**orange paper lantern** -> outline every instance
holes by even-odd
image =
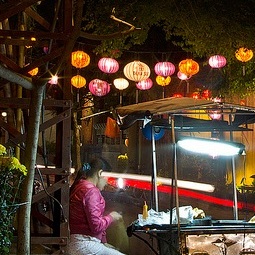
[[[86,83],[86,80],[83,76],[79,75],[75,75],[77,76],[73,76],[71,79],[71,83],[74,87],[79,88],[84,87]]]
[[[37,75],[38,71],[39,71],[38,67],[37,67],[33,69],[28,72],[31,76],[33,76]]]
[[[185,59],[187,60],[182,60],[179,64],[179,68],[180,72],[188,76],[189,77],[199,72],[199,64],[195,61],[191,59]]]
[[[74,51],[76,52],[72,52],[71,57],[71,63],[74,67],[79,68],[83,68],[89,65],[90,61],[90,56],[86,53],[82,51]]]

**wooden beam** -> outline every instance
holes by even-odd
[[[66,177],[48,187],[47,188],[47,193],[51,194],[58,190],[63,188],[66,185],[68,185],[68,177]],[[38,202],[43,198],[47,197],[48,196],[45,192],[45,190],[44,192],[43,190],[38,193],[34,195],[33,194],[32,204]]]
[[[28,72],[29,71],[35,68],[35,67],[39,67],[44,65],[48,62],[62,55],[64,48],[62,47],[60,47],[52,51],[51,52],[51,53],[45,55],[38,59],[34,61],[30,64],[21,69],[20,72],[22,74],[27,74]]]
[[[30,6],[37,3],[39,1],[37,0],[31,0],[15,1],[16,0],[12,1],[13,6],[11,6],[10,5],[11,4],[6,5],[2,5],[0,8],[0,22],[4,21],[4,20],[9,18],[13,16],[18,13],[23,11]],[[8,5],[11,7],[7,8],[6,8]]]
[[[17,62],[15,62],[11,59],[6,56],[7,55],[0,54],[0,61],[5,64],[5,65],[11,69],[16,72],[19,72],[20,70],[20,66],[15,63]]]
[[[10,108],[16,108],[27,109],[29,108],[30,100],[29,98],[1,98],[0,103],[0,108],[5,108],[3,109]],[[43,100],[43,105],[44,105],[46,109],[51,109],[52,107],[69,108],[72,106],[72,102],[69,100],[60,100],[47,99]]]
[[[50,30],[51,26],[49,22],[42,17],[30,7],[29,7],[25,9],[25,13],[37,22],[43,27],[47,29],[48,30]]]
[[[52,32],[34,31],[29,31],[11,30],[0,30],[0,35],[13,38],[14,37],[19,38],[24,37],[22,38],[27,38],[31,39],[32,37],[40,39],[48,39],[63,40],[67,40],[69,36],[69,33],[62,33]]]

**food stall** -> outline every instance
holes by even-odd
[[[233,190],[233,219],[227,220],[213,220],[209,217],[192,218],[191,220],[181,216],[183,208],[179,205],[178,182],[178,165],[176,149],[182,139],[183,133],[190,134],[183,137],[187,138],[191,133],[196,132],[200,133],[205,132],[229,132],[230,141],[222,141],[238,148],[236,154],[245,153],[245,145],[233,141],[233,132],[244,131],[252,131],[247,124],[254,123],[255,117],[255,109],[250,107],[207,100],[182,97],[184,98],[167,98],[126,106],[120,107],[116,109],[118,126],[123,130],[133,125],[137,121],[142,121],[144,126],[150,122],[152,135],[152,153],[153,163],[151,175],[151,181],[153,189],[152,196],[152,217],[160,217],[157,184],[157,178],[156,145],[154,137],[154,133],[159,129],[167,129],[171,131],[171,137],[173,148],[173,158],[172,171],[173,175],[171,184],[174,191],[170,194],[175,198],[168,200],[175,201],[175,204],[169,205],[170,210],[169,217],[166,221],[159,223],[153,220],[141,224],[140,218],[134,220],[127,229],[128,236],[135,236],[144,241],[142,235],[148,235],[158,241],[158,248],[150,247],[155,254],[191,254],[195,255],[218,254],[255,254],[255,245],[252,240],[255,238],[255,225],[252,221],[246,222],[238,219],[237,193],[235,177],[235,156],[229,155],[231,159]],[[201,116],[216,112],[222,117],[216,121],[212,119],[201,118]],[[208,140],[219,145],[220,139],[207,139],[196,137],[201,142]],[[174,210],[175,216],[172,215]]]

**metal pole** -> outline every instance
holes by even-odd
[[[157,181],[157,174],[156,157],[156,150],[155,145],[154,128],[152,125],[152,148],[153,164],[153,181],[152,179],[153,183],[154,192],[155,202],[155,209],[158,213],[158,198]]]
[[[236,174],[235,159],[233,155],[232,160],[232,171],[233,187],[233,193],[234,199],[233,197],[234,202],[234,206],[233,211],[235,221],[236,220],[238,220],[238,206],[237,197],[236,180]]]

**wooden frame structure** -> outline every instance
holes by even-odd
[[[44,167],[40,169],[40,174],[46,179],[50,180],[49,182],[44,184],[43,188],[40,192],[33,194],[31,218],[35,221],[45,226],[42,231],[33,229],[31,235],[31,244],[39,244],[55,246],[55,253],[51,254],[64,254],[64,248],[67,244],[69,236],[68,220],[69,214],[69,180],[71,164],[70,152],[71,150],[71,111],[72,103],[68,100],[44,100],[43,105],[46,109],[57,110],[58,114],[40,124],[40,133],[54,126],[58,126],[56,138],[56,149],[55,168]],[[2,120],[0,120],[0,128],[8,132],[10,138],[5,145],[15,146],[16,145],[25,143],[26,134],[21,134],[8,124]],[[29,99],[20,98],[22,99],[1,99],[0,105],[0,109],[15,108],[27,109],[29,105]],[[43,200],[45,201],[51,199],[51,207],[48,213],[45,214],[36,209],[39,202]],[[42,148],[38,147],[38,153],[42,152]]]

